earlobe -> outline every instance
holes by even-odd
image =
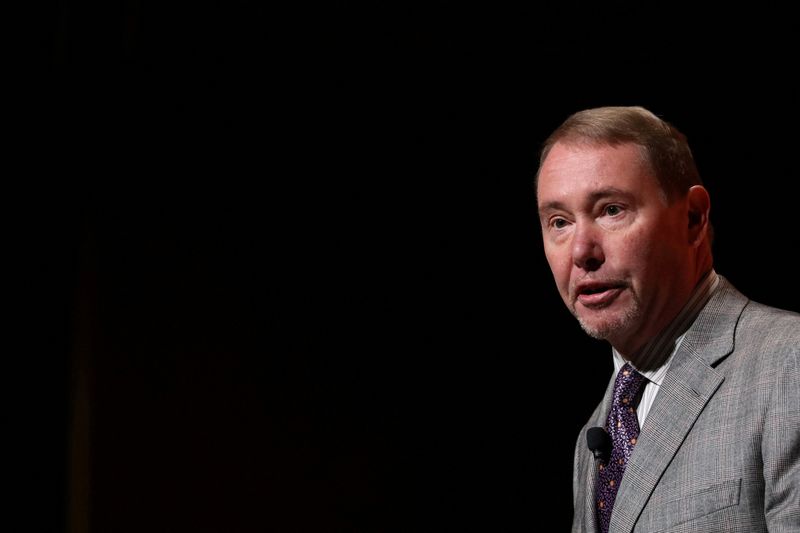
[[[706,189],[702,185],[691,186],[688,192],[688,233],[690,244],[695,245],[699,244],[705,237],[707,233],[709,224],[710,202],[710,197]]]

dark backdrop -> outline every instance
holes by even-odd
[[[32,47],[40,63],[22,138],[33,146],[30,205],[11,227],[22,243],[20,328],[26,348],[11,359],[5,394],[11,406],[10,432],[19,482],[10,506],[35,499],[37,511],[23,516],[33,530],[113,532],[226,531],[537,531],[546,516],[554,532],[569,528],[573,439],[603,392],[611,369],[609,348],[583,336],[556,294],[542,251],[531,184],[540,143],[570,112],[596,105],[645,105],[687,133],[712,196],[717,270],[753,299],[797,311],[798,285],[794,283],[797,89],[787,74],[795,44],[779,13],[701,13],[677,5],[643,8],[628,2],[509,8],[432,2],[423,7],[380,7],[341,2],[292,9],[247,2],[59,2],[38,19]]]

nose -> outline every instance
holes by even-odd
[[[572,255],[573,263],[579,268],[587,272],[598,270],[605,260],[600,237],[597,229],[588,224],[577,224],[573,235],[572,248]]]

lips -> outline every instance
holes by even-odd
[[[623,284],[611,282],[596,282],[586,282],[579,284],[576,288],[576,300],[584,306],[590,308],[597,308],[604,307],[611,304],[625,288]]]

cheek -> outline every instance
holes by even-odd
[[[648,265],[653,263],[653,250],[652,241],[641,231],[639,232],[629,232],[624,235],[620,235],[614,242],[612,247],[608,242],[604,251],[606,255],[606,261],[612,269],[621,274],[626,273],[634,278],[641,274],[643,270],[646,270]]]
[[[621,257],[624,257],[624,266],[629,272],[632,277],[641,282],[648,279],[648,283],[654,282],[658,283],[664,272],[674,269],[674,254],[671,250],[666,238],[668,229],[662,228],[661,230],[649,231],[645,229],[627,234],[617,248]]]

